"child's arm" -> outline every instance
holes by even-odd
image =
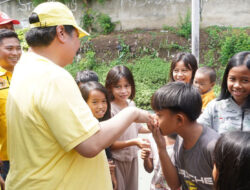
[[[139,148],[148,147],[150,146],[148,141],[147,139],[139,138],[133,138],[135,139],[131,139],[124,141],[115,141],[111,146],[111,150],[117,150],[131,146],[138,146]]]
[[[142,148],[141,153],[141,157],[144,161],[144,167],[147,172],[150,173],[152,172],[154,167],[153,163],[153,159],[149,157],[149,156],[151,152],[151,148]]]
[[[166,143],[164,138],[160,133],[160,131],[158,127],[154,127],[152,130],[153,136],[157,145],[159,156],[163,173],[168,185],[172,189],[178,189],[180,186],[181,185],[179,179],[176,167],[173,164],[167,152],[166,147]]]
[[[109,146],[124,133],[124,132],[133,122],[144,123],[150,122],[152,120],[152,116],[147,112],[133,107],[127,107],[122,110],[117,114],[109,120],[103,121],[100,124],[100,130],[79,144],[74,148],[80,155],[87,157],[93,157],[97,155],[100,151]],[[119,123],[119,125],[116,124]]]

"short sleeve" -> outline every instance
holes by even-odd
[[[91,136],[99,130],[98,122],[92,114],[91,111],[83,99],[77,86],[74,80],[69,73],[64,73],[54,77],[46,86],[41,86],[42,90],[35,96],[37,96],[34,101],[38,110],[44,119],[49,129],[63,149],[67,152]]]
[[[212,128],[214,127],[213,124],[213,117],[214,109],[216,102],[216,100],[212,100],[212,101],[208,103],[207,107],[205,108],[203,112],[199,117],[197,120],[197,122],[205,126]]]

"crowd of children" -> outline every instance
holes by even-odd
[[[140,149],[146,172],[154,172],[149,190],[167,190],[171,189],[182,190],[245,190],[250,189],[250,51],[239,52],[230,59],[225,69],[219,97],[215,97],[213,90],[216,80],[216,72],[208,66],[199,68],[195,56],[190,53],[178,53],[172,61],[169,76],[170,82],[158,89],[152,96],[151,105],[155,115],[149,113],[137,108],[134,101],[136,90],[132,72],[124,65],[115,66],[107,73],[105,87],[100,83],[96,72],[87,70],[78,72],[74,82],[72,76],[61,67],[71,63],[80,45],[79,37],[89,34],[78,27],[71,11],[63,4],[56,2],[40,4],[29,18],[31,28],[26,35],[26,40],[30,47],[30,51],[21,59],[14,72],[6,109],[6,113],[8,121],[8,154],[10,158],[10,170],[7,176],[6,184],[7,189],[106,189],[123,190],[138,190],[138,150]],[[138,133],[150,133],[149,139],[139,138]],[[5,185],[4,178],[0,177],[0,186],[4,189]],[[5,68],[6,62],[1,59],[1,67]],[[6,87],[1,77],[2,89]],[[7,26],[13,30],[13,22]],[[19,86],[26,86],[28,90],[24,90]],[[148,125],[139,124],[144,122]]]
[[[226,68],[222,83],[220,96],[216,99],[213,89],[216,79],[215,69],[206,66],[198,68],[196,58],[190,53],[178,53],[171,64],[170,82],[155,92],[151,101],[151,105],[156,114],[154,124],[148,125],[148,128],[140,124],[133,123],[123,134],[120,138],[109,147],[111,151],[115,167],[115,172],[111,173],[114,190],[138,190],[138,163],[137,152],[140,147],[145,170],[150,173],[154,170],[154,173],[149,190],[188,189],[238,189],[236,188],[246,189],[250,187],[250,178],[246,171],[250,168],[250,157],[243,154],[249,154],[250,140],[250,133],[242,131],[250,131],[250,52],[240,52],[231,58]],[[81,90],[83,97],[90,107],[96,118],[105,118],[104,114],[108,112],[113,116],[126,107],[135,105],[133,100],[135,96],[135,83],[131,71],[125,66],[118,65],[112,68],[107,75],[105,84],[106,90],[99,82],[89,82],[85,84],[79,84],[80,71],[77,75],[76,80]],[[152,132],[148,139],[138,138],[138,133],[147,133]],[[236,173],[240,184],[229,178]],[[235,150],[224,151],[225,146],[234,146]],[[86,76],[92,76],[94,71],[84,71]],[[235,172],[230,172],[230,164],[234,165]],[[228,175],[223,175],[220,171],[227,171]],[[92,80],[98,80],[98,76],[95,75]],[[239,142],[235,139],[245,137]],[[238,159],[237,150],[242,158]],[[232,133],[224,133],[231,131],[241,131]],[[230,153],[230,159],[225,155]],[[236,164],[234,159],[241,163]],[[92,86],[100,86],[98,89]],[[227,161],[229,165],[224,165]],[[240,144],[239,148],[236,143]],[[243,176],[241,180],[239,176]]]

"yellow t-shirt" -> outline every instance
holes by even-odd
[[[31,52],[22,56],[20,61],[15,67],[12,79],[7,102],[8,145],[8,149],[10,164],[10,169],[6,183],[7,190],[28,190],[26,189],[38,190],[111,190],[112,186],[107,159],[104,150],[93,158],[86,158],[77,153],[73,148],[91,136],[99,130],[99,125],[97,121],[81,96],[79,89],[71,75],[64,69],[45,58]]]
[[[3,162],[4,161],[8,160],[7,151],[7,133],[6,116],[6,104],[10,82],[12,75],[12,73],[7,71],[4,69],[0,67],[0,158]]]
[[[202,95],[201,94],[202,102],[202,110],[204,110],[208,103],[212,100],[216,98],[216,97],[213,90],[210,90],[210,91]]]

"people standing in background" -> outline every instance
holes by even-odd
[[[17,25],[21,23],[17,20],[13,19],[12,19],[5,13],[0,11],[0,29],[7,29],[15,31],[14,30],[14,24]]]
[[[150,145],[146,139],[138,138],[138,133],[144,133],[149,132],[147,128],[140,124],[133,123],[111,146],[112,154],[116,168],[116,174],[118,185],[118,190],[138,190],[138,148],[148,147]],[[123,110],[129,107],[135,107],[135,103],[132,101],[135,96],[135,85],[132,73],[126,66],[119,65],[112,68],[107,74],[105,86],[109,93],[111,100],[111,116],[113,117]]]
[[[216,73],[214,69],[210,67],[206,66],[202,67],[201,67],[196,71],[193,83],[193,85],[197,87],[198,88],[201,95],[202,101],[202,111],[204,110],[208,103],[216,97],[214,93],[213,88],[215,84],[216,78]]]
[[[211,101],[207,106],[204,111],[199,118],[198,122],[206,126],[210,127],[219,133],[223,133],[229,131],[233,131],[237,130],[244,131],[250,131],[250,51],[244,51],[236,54],[230,59],[226,67],[223,78],[221,87],[221,91],[219,97],[215,100]]]
[[[183,82],[192,84],[194,79],[195,73],[198,67],[197,61],[194,55],[190,53],[183,52],[177,54],[172,61],[170,68],[169,79],[171,82],[176,81],[181,81]]]
[[[9,161],[7,153],[7,133],[6,112],[6,103],[10,84],[14,67],[20,58],[20,57],[22,53],[21,49],[20,42],[17,35],[14,31],[7,29],[0,29],[0,160],[2,161],[2,165],[0,166],[1,170],[0,174],[3,179],[4,180],[5,180],[9,170]]]

